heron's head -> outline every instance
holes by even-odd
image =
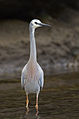
[[[42,23],[40,20],[36,19],[35,19],[30,22],[30,26],[35,29],[39,27],[45,26],[49,26],[50,28],[50,25]]]

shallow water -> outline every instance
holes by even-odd
[[[56,76],[48,77],[45,78],[45,84],[43,89],[41,93],[40,92],[39,101],[39,115],[37,116],[35,115],[36,113],[34,106],[35,108],[35,95],[31,95],[29,96],[30,102],[30,111],[27,115],[26,113],[25,104],[25,92],[21,89],[20,84],[20,80],[16,79],[10,80],[0,80],[0,119],[79,119],[79,72],[75,72],[77,73],[64,74]]]

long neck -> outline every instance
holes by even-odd
[[[34,35],[35,29],[34,30],[31,26],[29,29],[30,29],[30,60],[35,61],[37,60],[36,51],[36,46],[35,39]]]

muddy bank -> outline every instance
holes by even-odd
[[[77,68],[79,65],[79,12],[70,9],[66,9],[64,12],[63,16],[62,14],[58,19],[53,18],[49,16],[45,16],[47,17],[45,18],[40,19],[44,22],[52,25],[52,28],[38,28],[36,31],[36,35],[37,51],[38,61],[44,70],[46,75],[53,74],[58,71],[58,72],[62,72],[64,68],[64,70],[69,69],[69,70],[73,69],[77,69]],[[5,21],[0,21],[0,77],[4,77],[6,76],[7,78],[20,77],[20,74],[23,67],[27,62],[29,58],[29,42],[29,34],[28,23],[20,20],[3,20]]]

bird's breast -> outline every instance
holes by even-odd
[[[38,71],[37,66],[34,64],[30,64],[28,67],[27,76],[29,80],[34,80],[32,79],[36,80],[37,79]]]

